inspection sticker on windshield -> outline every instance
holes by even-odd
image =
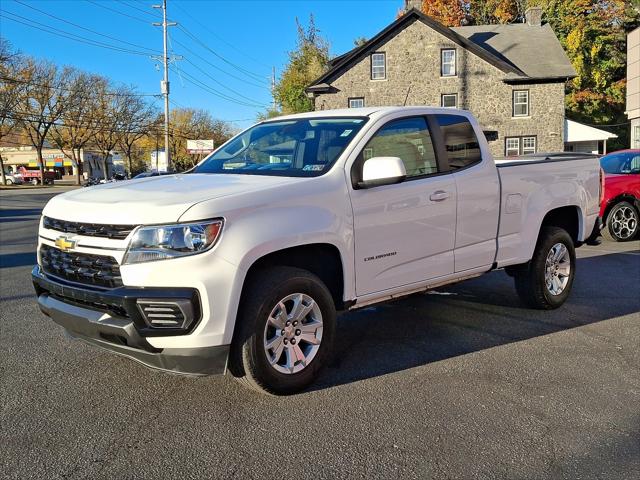
[[[343,131],[341,135],[340,136],[342,137],[346,137],[350,135],[353,130],[352,129],[348,129],[344,131]]]
[[[310,165],[306,165],[303,167],[303,171],[321,171],[324,169],[325,165],[323,164],[308,164]]]

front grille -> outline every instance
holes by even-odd
[[[113,257],[74,252],[67,252],[45,245],[41,245],[40,252],[41,266],[44,273],[74,282],[94,286],[113,288],[123,286],[118,263]]]
[[[72,233],[85,236],[100,237],[115,239],[125,239],[136,226],[134,225],[121,225],[103,224],[83,223],[60,220],[44,216],[43,223],[44,228],[67,233]]]
[[[119,317],[129,318],[129,314],[123,305],[119,302],[111,301],[106,303],[99,301],[94,301],[76,298],[72,296],[49,292],[48,292],[50,296],[65,303],[66,303],[88,308],[94,310],[106,312]]]

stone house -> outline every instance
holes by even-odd
[[[472,26],[448,28],[416,9],[410,10],[364,44],[332,60],[328,71],[307,88],[307,94],[314,98],[316,110],[366,106],[405,105],[427,105],[459,108],[471,111],[478,119],[484,130],[493,154],[499,156],[563,150],[565,113],[564,100],[566,82],[575,76],[575,71],[550,26],[541,23],[542,11],[538,8],[527,9],[527,22],[520,24]]]

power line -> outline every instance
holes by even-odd
[[[198,58],[212,67],[221,72],[235,79],[243,82],[250,85],[260,88],[266,88],[265,85],[261,85],[253,82],[249,80],[228,72],[210,61],[204,57],[198,54],[185,45],[174,38],[173,41],[182,48]]]
[[[132,129],[112,128],[110,124],[108,127],[101,126],[98,122],[98,124],[74,124],[73,127],[95,128],[99,130],[99,132],[116,133],[136,133],[150,135],[158,135],[163,133],[164,131],[152,124],[135,124]],[[184,139],[191,139],[191,136],[186,135],[190,132],[185,132],[175,127],[170,127],[170,135],[176,137]],[[7,115],[6,118],[22,122],[28,122],[32,123],[37,121],[18,114],[17,116]],[[71,126],[57,121],[53,122],[49,122],[52,126],[65,127]],[[0,140],[1,144],[5,140]]]
[[[127,2],[123,0],[116,0],[120,3],[130,8],[138,11],[145,14],[149,15],[153,17],[157,20],[161,18],[157,15],[151,11],[145,10],[138,7],[130,4]]]
[[[133,43],[105,34],[96,31],[82,26],[75,23],[54,15],[18,0],[12,0],[15,2],[49,17],[65,23],[77,28],[84,30],[95,35],[101,36],[130,46],[147,50],[156,55],[158,52],[148,47],[141,45]]]
[[[214,50],[210,47],[204,43],[196,36],[189,32],[188,30],[181,26],[177,27],[193,40],[199,44],[218,58],[240,72],[250,77],[253,77],[255,80],[260,81],[267,77],[259,74],[254,73],[235,64],[219,54]]]
[[[150,54],[146,52],[138,51],[89,39],[60,29],[55,29],[51,28],[47,25],[27,18],[5,10],[0,11],[0,16],[12,21],[29,27],[39,31],[43,31],[59,37],[61,36],[73,40],[77,42],[86,44],[115,51],[148,57]],[[12,18],[7,16],[7,14],[20,19]]]
[[[0,75],[0,81],[4,81],[14,83],[19,83],[37,87],[48,88],[59,90],[72,92],[74,89],[69,88],[61,86],[49,85],[42,84],[25,80],[23,80],[6,76]],[[144,94],[130,93],[124,94],[113,92],[104,92],[103,95],[119,97],[119,96],[128,97],[159,97],[160,94]],[[77,98],[92,98],[87,96]]]
[[[84,0],[87,2],[99,7],[110,11],[122,16],[130,18],[146,24],[147,26],[148,24],[147,20],[141,18],[136,16],[130,15],[126,13],[112,8],[95,1],[91,0]]]
[[[246,101],[256,104],[256,105],[260,105],[260,101],[257,101],[248,97],[242,93],[235,90],[229,87],[223,83],[207,72],[198,65],[187,58],[183,58],[184,60],[210,79],[217,84],[233,93]],[[185,46],[183,46],[186,50],[205,61],[207,60],[203,58],[196,53],[189,49]],[[222,94],[229,99],[232,98],[224,94]],[[178,71],[179,75],[181,73]]]
[[[186,72],[183,71],[182,73],[189,82],[214,95],[235,104],[252,107],[265,107],[265,104],[259,104],[244,102],[233,98],[226,95],[212,87],[206,84],[195,78]]]
[[[214,36],[219,40],[247,58],[257,63],[262,65],[267,66],[267,65],[249,55],[245,52],[237,48],[236,46],[229,42],[209,28],[188,12],[188,11],[181,7],[179,3],[175,3],[175,7],[181,11],[192,20],[201,27],[209,33]]]
[[[265,105],[259,102],[261,101],[254,100],[234,90],[220,82],[196,64],[187,59],[184,60],[191,65],[213,81],[218,84],[237,95],[244,100],[240,100],[244,103],[246,101],[251,103],[257,106],[261,106]]]

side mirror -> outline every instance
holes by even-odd
[[[366,160],[363,166],[362,181],[358,182],[357,187],[363,189],[379,186],[400,183],[406,179],[406,170],[404,164],[400,158],[396,157],[375,157]]]

